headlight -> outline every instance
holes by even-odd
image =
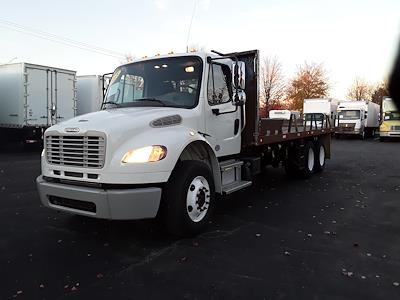
[[[157,145],[152,145],[154,146],[149,146],[133,150],[130,151],[125,154],[122,159],[122,163],[136,163],[153,162],[161,160],[166,157],[167,153],[167,148],[163,146]]]
[[[43,149],[41,155],[41,157],[44,157],[45,155],[45,149]]]

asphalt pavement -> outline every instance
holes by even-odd
[[[287,179],[282,169],[268,168],[264,174],[259,176],[251,187],[220,200],[213,221],[203,234],[191,239],[175,239],[163,233],[153,220],[121,222],[89,219],[51,210],[41,207],[34,180],[40,173],[40,149],[20,150],[16,151],[9,147],[0,151],[0,299],[247,299],[400,299],[400,143],[381,143],[375,140],[333,140],[332,159],[328,161],[324,172],[306,180]]]

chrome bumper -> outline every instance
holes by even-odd
[[[43,175],[36,178],[37,186],[42,204],[47,207],[62,211],[96,218],[120,220],[129,220],[150,218],[154,218],[157,214],[161,198],[161,188],[155,187],[128,189],[114,189],[106,190],[97,188],[69,185],[58,183],[48,182],[43,179]]]
[[[400,131],[380,131],[379,134],[379,136],[384,137],[400,137]]]

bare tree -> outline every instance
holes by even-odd
[[[282,73],[282,69],[281,64],[277,58],[278,57],[267,57],[262,60],[261,66],[261,75],[260,73],[261,81],[261,106],[268,110],[270,105],[273,103],[276,105],[284,98],[285,94],[285,90],[286,86],[284,77]]]
[[[324,97],[328,95],[329,87],[328,76],[327,78],[326,72],[322,64],[317,64],[313,63],[309,64],[306,62],[301,66],[299,67],[297,72],[294,77],[290,82],[287,91],[287,98],[291,101],[292,105],[292,109],[302,110],[303,104],[304,99],[315,98],[319,98]]]
[[[389,96],[389,91],[388,82],[385,80],[375,85],[375,87],[372,92],[371,100],[376,103],[380,105],[382,102],[383,98]]]
[[[372,85],[365,80],[365,79],[358,77],[356,77],[354,81],[351,85],[348,90],[347,97],[350,99],[359,101],[364,100],[370,100],[372,95],[373,89]]]

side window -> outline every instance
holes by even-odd
[[[120,79],[123,79],[125,84],[124,87],[124,93],[123,97],[124,101],[131,101],[135,99],[143,98],[143,88],[144,82],[143,77],[138,76],[129,74],[125,75],[122,76],[125,77]]]
[[[231,75],[230,68],[225,65],[215,64],[211,64],[210,67],[208,79],[207,95],[208,101],[210,105],[215,105],[231,101],[232,98],[231,79],[230,80]]]

